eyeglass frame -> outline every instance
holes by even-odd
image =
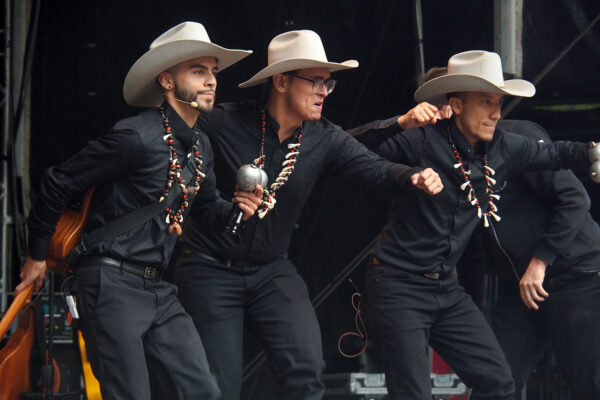
[[[322,79],[323,78],[312,79],[300,76],[292,72],[286,72],[285,74],[304,80],[308,81],[312,83],[312,89],[314,93],[319,93],[325,86],[328,95],[332,93],[336,85],[337,81],[336,79],[330,78],[326,80]],[[328,81],[333,83],[331,89],[327,88]]]

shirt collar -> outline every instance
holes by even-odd
[[[272,117],[264,105],[260,104],[258,109],[259,117],[259,122],[262,117],[261,114],[263,109],[265,110],[266,130],[267,134],[271,134],[279,140],[277,134],[279,130],[280,126],[277,120]],[[286,139],[286,141],[295,141],[301,130],[299,127],[290,138]],[[303,126],[306,126],[306,123],[303,123]]]
[[[444,125],[444,129],[447,133],[448,128],[456,146],[462,157],[471,157],[477,154],[475,150],[471,146],[465,137],[459,129],[456,124],[454,118],[452,118]],[[488,152],[489,142],[482,142],[482,149],[484,154]]]
[[[180,141],[184,148],[185,149],[189,149],[192,145],[194,139],[196,135],[194,131],[195,130],[198,130],[197,121],[194,126],[194,130],[191,129],[173,108],[166,101],[162,103],[165,110],[165,114],[169,120],[170,125],[174,135],[178,141]]]

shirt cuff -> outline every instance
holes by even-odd
[[[43,239],[35,237],[30,235],[29,238],[29,256],[33,259],[38,261],[42,261],[46,260],[48,254],[50,243],[50,238]]]
[[[533,256],[538,258],[550,265],[554,263],[558,255],[555,252],[548,248],[543,246],[539,246],[534,253]]]
[[[394,180],[400,187],[404,189],[408,186],[412,187],[412,184],[410,180],[410,177],[415,174],[420,172],[424,169],[420,167],[410,167],[400,164],[396,164],[391,168],[391,172],[394,178]]]

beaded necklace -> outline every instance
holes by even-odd
[[[476,208],[478,218],[483,218],[485,228],[489,227],[488,217],[493,217],[496,221],[500,221],[501,217],[497,214],[498,210],[497,206],[494,204],[494,200],[499,200],[500,196],[493,193],[492,186],[496,184],[496,180],[491,177],[496,173],[488,164],[486,154],[483,155],[483,160],[484,176],[486,183],[486,192],[488,199],[488,211],[483,214],[480,206],[479,201],[469,179],[471,171],[465,169],[461,156],[450,133],[450,127],[447,125],[448,136],[456,161],[454,164],[454,168],[460,170],[464,178],[464,182],[460,186],[461,190],[467,192],[467,200]]]
[[[266,188],[264,188],[263,197],[263,202],[258,211],[258,217],[261,219],[265,217],[274,207],[276,202],[275,196],[276,192],[284,186],[294,169],[296,163],[303,134],[303,127],[301,124],[300,129],[295,142],[287,144],[289,151],[286,155],[282,165],[282,169],[279,174],[274,183],[271,184],[270,191]],[[261,111],[261,129],[262,133],[260,147],[260,154],[258,158],[254,160],[254,164],[264,169],[264,157],[265,159],[264,149],[266,130],[266,114],[264,108]]]
[[[188,199],[190,195],[194,195],[200,187],[200,179],[206,175],[201,171],[203,162],[199,149],[200,143],[199,137],[196,134],[196,139],[192,147],[192,153],[188,154],[187,159],[193,154],[196,170],[191,182],[188,186],[182,176],[182,167],[175,148],[175,141],[169,121],[162,104],[157,108],[161,115],[165,132],[163,139],[167,144],[169,148],[169,167],[167,184],[158,202],[162,202],[169,196],[173,184],[176,183],[180,185],[183,195],[178,207],[168,208],[165,209],[166,213],[165,223],[169,226],[168,233],[176,232],[180,236],[182,231],[181,225],[183,221],[183,215],[185,210],[189,205]]]

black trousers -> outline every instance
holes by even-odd
[[[545,282],[544,286],[550,295],[545,301],[540,303],[540,309],[536,311],[527,309],[520,298],[518,284],[501,283],[498,301],[494,308],[492,326],[505,353],[513,374],[518,392],[523,387],[547,346],[551,344],[557,357],[561,369],[570,387],[573,399],[600,399],[600,273],[566,273]]]
[[[278,399],[321,399],[324,392],[324,385],[321,380],[323,364],[322,347],[319,325],[304,282],[289,259],[281,257],[265,265],[241,267],[228,267],[216,262],[210,262],[182,250],[177,259],[176,281],[179,288],[179,297],[186,310],[192,317],[205,346],[210,367],[217,379],[223,400],[236,400],[240,398],[243,360],[243,331],[244,325],[253,333],[263,346],[268,356],[268,361],[276,376],[278,385]]]
[[[465,291],[458,285],[456,274],[437,280],[403,272],[385,265],[372,265],[369,270],[367,280],[369,324],[375,330],[376,344],[383,360],[388,391],[390,399],[415,400],[431,400],[430,364],[428,352],[428,345],[435,349],[472,391],[471,399],[512,399],[514,395],[514,386],[509,366],[491,329],[482,314]]]
[[[86,266],[77,269],[73,288],[77,298],[77,307],[80,314],[80,325],[93,371],[99,381],[103,400],[122,399],[135,400],[156,399],[219,399],[219,391],[214,378],[210,374],[202,343],[191,320],[177,299],[175,285],[161,280],[148,280],[115,267],[105,266]]]

